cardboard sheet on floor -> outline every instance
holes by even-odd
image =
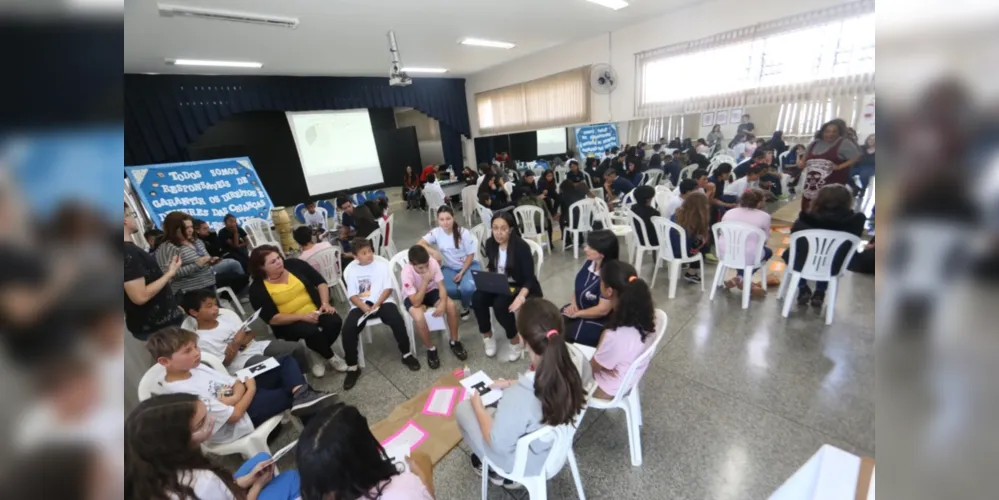
[[[429,435],[414,449],[428,454],[434,464],[438,462],[459,443],[462,439],[456,423],[454,410],[449,416],[427,415],[423,413],[427,400],[434,388],[443,387],[455,387],[459,392],[462,388],[458,378],[449,373],[437,379],[433,385],[415,396],[395,407],[388,417],[372,425],[371,430],[375,437],[381,442],[400,432],[411,420]]]

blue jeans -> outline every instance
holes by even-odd
[[[858,176],[861,184],[861,195],[866,190],[870,182],[870,178],[874,176],[875,172],[875,167],[871,165],[854,166],[851,173],[851,177]]]
[[[473,261],[469,268],[462,277],[460,283],[454,283],[453,279],[457,275],[460,270],[454,270],[446,267],[442,267],[442,272],[446,289],[449,297],[453,299],[461,301],[463,308],[468,309],[471,307],[472,297],[476,289],[471,272],[473,270],[480,270],[481,268],[477,261]]]
[[[237,260],[230,258],[225,258],[213,266],[213,269],[216,274],[227,273],[231,273],[240,275],[244,275],[245,273],[241,265]]]
[[[769,260],[773,255],[773,250],[768,247],[764,247],[764,251],[763,258],[761,264]],[[736,270],[738,276],[743,276],[743,270],[740,269]],[[764,269],[764,274],[763,279],[767,279],[766,278]]]
[[[255,427],[260,425],[267,420],[291,408],[293,396],[292,389],[306,383],[302,374],[302,370],[292,356],[284,356],[275,358],[279,363],[279,367],[260,374],[254,378],[257,386],[257,390],[246,411]]]
[[[298,471],[294,470],[287,470],[273,477],[269,483],[263,488],[258,497],[259,500],[294,500],[300,498],[300,477]],[[270,459],[271,455],[264,453],[259,453],[243,463],[233,476],[235,478],[239,478],[252,472],[253,468],[259,463],[264,461]]]

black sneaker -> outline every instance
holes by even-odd
[[[460,360],[465,361],[468,356],[467,352],[460,341],[454,341],[450,343],[450,348],[455,356]]]
[[[335,402],[335,394],[330,392],[318,391],[307,385],[303,385],[298,391],[293,394],[293,398],[291,410],[291,414],[300,418],[315,413],[331,403]]]
[[[438,369],[440,366],[440,362],[438,353],[436,349],[427,351],[427,360],[428,366],[432,369]]]
[[[412,371],[420,371],[420,364],[417,358],[414,356],[407,354],[402,359],[402,363],[408,367]]]
[[[493,485],[500,486],[505,486],[505,483],[509,480],[506,480],[497,474],[492,470],[490,470],[489,475],[489,480]],[[481,460],[475,454],[471,454],[471,463],[473,468],[480,477],[481,477],[483,469]]]
[[[807,305],[812,297],[812,291],[807,288],[799,288],[797,299],[797,305],[802,306]]]
[[[689,282],[697,284],[701,283],[701,279],[699,275],[697,274],[689,274],[685,273],[683,276],[684,280],[688,281]]]
[[[816,290],[812,296],[809,304],[813,307],[821,307],[823,304],[825,296],[825,292]]]
[[[347,371],[346,376],[343,383],[343,388],[346,392],[353,388],[356,384],[361,374],[361,368],[356,366],[356,369],[352,371]]]

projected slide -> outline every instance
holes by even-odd
[[[567,152],[566,128],[551,128],[537,131],[537,155],[563,154]]]
[[[369,115],[366,109],[342,111],[292,112],[286,113],[300,159],[310,196],[367,185],[382,183],[383,179]]]

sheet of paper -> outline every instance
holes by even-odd
[[[370,316],[376,313],[379,309],[380,308],[375,308],[370,311],[369,312],[364,314],[358,319],[357,326],[361,326],[367,319]]]
[[[445,319],[445,315],[441,315],[440,317],[436,317],[428,311],[424,316],[430,331],[445,330],[447,329]]]
[[[381,443],[386,450],[392,450],[397,455],[404,450],[407,457],[414,450],[427,438],[428,434],[412,420],[409,420],[400,430]]]
[[[489,406],[497,402],[502,396],[502,390],[489,387],[494,383],[492,379],[482,371],[480,370],[460,381],[463,387],[471,391],[477,391],[480,395],[484,406]]]
[[[455,399],[458,394],[458,388],[450,387],[439,387],[434,389],[428,397],[422,413],[428,415],[435,415],[447,417],[451,415],[455,401]]]
[[[235,377],[241,381],[244,381],[248,378],[253,378],[260,374],[281,366],[275,358],[271,357],[266,359],[262,362],[245,368],[236,372]]]

